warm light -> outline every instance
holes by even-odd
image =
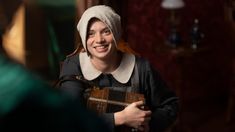
[[[25,35],[24,25],[25,21],[25,6],[23,5],[22,4],[16,12],[13,18],[11,25],[6,31],[3,35],[3,39],[2,41],[4,50],[9,57],[18,62],[22,64],[24,64],[26,63],[25,52],[25,39],[24,41]]]
[[[180,22],[180,18],[178,12],[179,14],[179,9],[183,8],[185,5],[183,1],[184,0],[163,0],[161,4],[161,7],[169,11],[170,15],[169,13],[169,19],[168,17],[170,29],[169,34],[167,38],[167,44],[174,48],[178,47],[181,42],[181,39],[179,31],[178,26]]]
[[[163,0],[161,4],[162,7],[166,9],[178,9],[184,7],[185,4],[184,4],[183,0]]]

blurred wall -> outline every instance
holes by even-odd
[[[224,6],[226,1],[222,0],[184,0],[186,6],[180,10],[179,14],[181,18],[179,27],[182,40],[180,47],[189,47],[191,43],[190,38],[190,31],[195,18],[199,19],[201,30],[205,35],[197,51],[192,51],[189,49],[184,49],[183,52],[179,50],[175,50],[167,47],[165,43],[168,33],[169,33],[168,12],[161,7],[161,1],[147,0],[127,0],[122,6],[124,11],[122,15],[125,17],[125,24],[124,32],[126,39],[131,46],[133,48],[143,56],[149,59],[161,73],[172,89],[180,89],[179,94],[183,94],[184,100],[188,101],[197,100],[201,98],[205,98],[223,96],[227,94],[228,86],[231,76],[231,61],[233,57],[233,52],[234,46],[228,31],[229,27],[227,22],[225,20]]]

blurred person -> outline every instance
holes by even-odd
[[[63,91],[80,100],[84,100],[84,96],[86,89],[83,82],[71,78],[74,76],[80,76],[92,84],[95,84],[101,88],[108,88],[118,93],[119,91],[126,92],[132,92],[144,94],[146,102],[140,101],[134,102],[127,106],[122,110],[105,112],[101,116],[113,131],[119,131],[120,126],[126,126],[131,127],[133,131],[148,131],[157,132],[164,131],[176,120],[178,109],[178,99],[173,91],[169,89],[165,82],[147,60],[131,53],[124,52],[118,47],[121,40],[121,23],[120,16],[110,7],[103,5],[99,5],[88,8],[83,14],[77,26],[81,39],[83,48],[82,50],[78,50],[66,58],[63,64],[60,75],[61,83],[60,89]],[[114,98],[123,98],[118,95],[113,94],[108,96]],[[144,105],[148,105],[149,110],[140,109]]]
[[[106,126],[102,123],[103,121],[80,105],[80,102],[69,97],[61,93],[57,90],[53,89],[44,82],[34,75],[28,71],[24,69],[21,65],[15,63],[0,55],[0,75],[1,73],[0,82],[0,132],[16,130],[25,131],[48,131],[71,132],[75,131],[88,132],[98,132],[108,131]]]
[[[45,82],[35,75],[29,71],[24,67],[8,58],[1,50],[0,53],[0,119],[0,130],[1,132],[18,130],[16,131],[26,131],[30,132],[41,131],[74,132],[101,132],[108,131],[107,128],[101,119],[81,106],[80,101],[72,99],[72,98],[52,88]],[[17,7],[22,1],[18,0],[15,1],[11,0],[0,0],[0,30],[1,46],[2,44],[2,35],[5,31],[10,25],[12,17]]]

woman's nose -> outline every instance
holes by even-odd
[[[101,34],[96,34],[96,35],[95,39],[96,43],[102,43],[100,42],[104,41],[104,39]]]

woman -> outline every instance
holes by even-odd
[[[111,90],[115,91],[130,92],[135,92],[143,94],[146,100],[145,104],[150,109],[144,110],[140,107],[144,105],[144,101],[137,101],[118,111],[112,111],[102,114],[103,119],[109,124],[108,126],[113,130],[118,130],[120,126],[128,126],[141,131],[162,131],[171,125],[176,118],[177,112],[177,98],[173,92],[169,90],[167,86],[147,60],[130,53],[125,53],[117,48],[121,38],[121,25],[120,16],[113,11],[109,6],[99,5],[87,9],[83,14],[77,26],[82,41],[83,47],[85,52],[81,52],[77,54],[67,57],[63,64],[60,76],[62,78],[66,76],[79,75],[91,82],[101,87],[107,87]],[[62,82],[61,89],[67,92],[77,98],[83,99],[85,89],[82,83],[77,81],[70,80]]]

